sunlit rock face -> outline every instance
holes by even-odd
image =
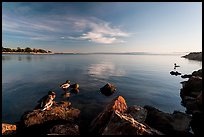
[[[80,113],[80,110],[75,108],[73,108],[72,109],[71,104],[72,103],[63,101],[59,103],[58,103],[53,106],[52,105],[52,109],[47,111],[41,111],[40,109],[36,109],[32,111],[28,112],[26,112],[22,115],[21,120],[19,126],[20,128],[18,133],[21,134],[33,134],[37,135],[54,134],[65,134],[70,135],[74,134],[75,135],[79,134],[78,125],[77,126]],[[68,128],[67,130],[65,129]]]
[[[131,108],[128,109],[125,99],[121,96],[118,96],[118,97],[112,100],[105,108],[92,122],[90,128],[90,134],[99,135],[162,135],[162,133],[150,127],[149,126],[139,122],[137,121],[144,121],[146,115],[146,111],[140,107],[135,106]]]

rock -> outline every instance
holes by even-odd
[[[183,87],[180,92],[180,97],[181,95],[182,100],[181,102],[183,106],[187,108],[186,112],[191,114],[192,113],[195,111],[202,111],[202,77],[196,76],[192,76],[193,77],[189,78],[189,80],[184,82],[182,85]]]
[[[64,98],[69,98],[70,97],[70,93],[66,91],[62,94],[63,99]]]
[[[79,130],[79,126],[73,123],[69,124],[71,123],[63,125],[56,125],[50,129],[48,135],[80,135]]]
[[[107,83],[104,87],[100,88],[100,92],[106,96],[109,96],[113,94],[116,90],[116,88],[113,84]]]
[[[180,75],[182,74],[177,71],[173,72],[175,71],[171,71],[170,74],[173,75],[178,76],[176,75]]]
[[[145,123],[154,128],[162,132],[167,135],[189,135],[191,117],[186,114],[181,112],[176,111],[175,110],[173,114],[165,113],[153,107],[149,106],[144,106],[145,109],[147,109],[147,116],[145,122]]]
[[[118,96],[118,97],[112,100],[105,108],[92,122],[90,128],[90,133],[96,135],[158,135],[162,134],[162,133],[148,126],[137,121],[136,119],[143,122],[145,118],[146,114],[146,110],[139,106],[135,106],[128,108],[127,107],[125,100],[122,96]]]
[[[110,120],[108,124],[104,130],[102,134],[103,135],[162,135],[162,133],[156,130],[151,128],[148,126],[138,122],[134,118],[129,115],[123,114],[117,111],[115,111],[111,116]]]
[[[136,105],[128,107],[126,111],[124,112],[131,115],[137,122],[144,123],[145,119],[146,119],[147,111],[147,110],[140,106],[137,106]]]
[[[77,121],[79,117],[80,111],[81,110],[73,108],[70,106],[71,104],[72,103],[63,101],[58,104],[57,104],[54,106],[52,106],[52,109],[48,111],[42,111],[39,109],[38,109],[24,113],[22,116],[19,124],[21,128],[19,130],[20,134],[47,134],[47,131],[54,126],[58,124],[66,124],[74,122],[72,121]],[[36,132],[37,131],[39,132]]]
[[[181,75],[181,78],[189,78],[193,75],[189,74],[187,75],[186,73],[185,75]]]
[[[187,114],[191,114],[197,111],[200,111],[200,109],[196,101],[196,99],[188,99],[184,100],[183,98],[182,102],[181,102],[184,107],[186,107],[186,112]]]
[[[192,52],[187,55],[181,57],[186,58],[188,58],[186,59],[193,60],[202,61],[202,52]]]
[[[194,76],[197,76],[202,77],[202,69],[197,70],[199,71],[195,71],[191,74]]]
[[[10,124],[2,123],[2,135],[15,135],[16,133],[16,128],[17,130],[16,125],[12,124]]]
[[[200,93],[196,98],[196,102],[197,102],[199,106],[202,106],[202,90]]]
[[[100,135],[102,134],[105,128],[109,121],[111,116],[114,111],[118,111],[122,113],[126,110],[127,110],[127,106],[125,100],[122,96],[118,96],[118,97],[112,100],[105,108],[91,123],[90,128],[90,132],[91,134]]]
[[[181,90],[180,95],[182,99],[185,95],[186,96],[197,97],[200,93],[202,89],[202,77],[196,76],[191,76],[193,77],[189,78],[189,80],[184,83],[186,84],[183,84],[183,88]]]
[[[192,130],[196,136],[198,135],[199,136],[204,135],[203,130],[204,116],[203,112],[195,112],[197,113],[193,113],[192,118],[191,124]]]

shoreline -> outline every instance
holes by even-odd
[[[2,54],[26,54],[37,55],[41,54],[43,55],[52,54],[56,54],[54,53],[38,53],[30,52],[32,53],[26,52],[2,52]]]

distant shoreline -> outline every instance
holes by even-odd
[[[38,54],[36,55],[43,54],[56,54],[54,53],[39,53],[29,52],[31,53],[27,52],[2,52],[2,54],[34,54],[32,55]]]
[[[66,52],[68,53],[64,52],[59,52],[43,53],[27,52],[2,52],[2,54],[24,54],[39,55],[46,55],[61,54],[81,54],[85,55],[90,54],[105,54],[109,55],[107,54],[123,55],[172,55],[179,54],[188,53],[190,52],[175,53],[176,52],[170,53],[161,53],[145,52],[128,52],[118,53],[112,52],[114,53],[108,52],[99,52],[87,53],[71,52]]]

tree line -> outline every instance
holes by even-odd
[[[47,51],[43,49],[39,49],[33,48],[33,49],[29,47],[23,48],[17,47],[16,49],[6,48],[2,47],[2,52],[26,52],[31,53],[29,52],[38,53],[52,53],[52,52],[48,50],[49,51]]]

